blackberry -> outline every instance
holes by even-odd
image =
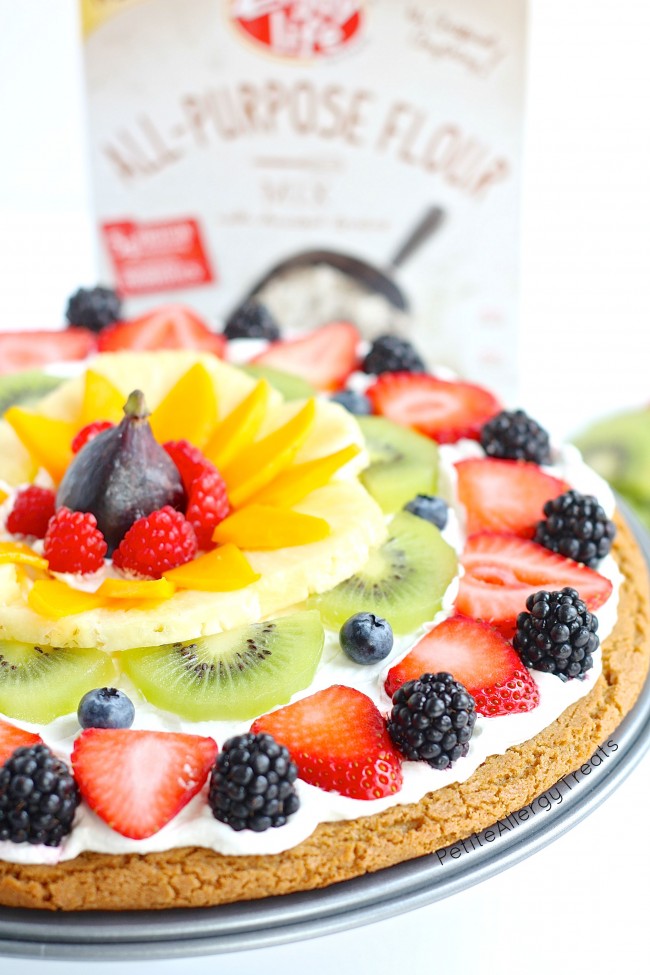
[[[591,568],[596,568],[600,560],[609,553],[616,533],[616,526],[608,517],[595,497],[582,494],[575,490],[569,490],[555,499],[551,499],[544,504],[543,511],[546,518],[538,522],[534,539],[537,543],[554,552],[582,563]]]
[[[426,368],[423,360],[410,342],[395,335],[387,334],[378,337],[373,343],[362,364],[362,370],[366,373],[378,375],[387,372],[426,372]]]
[[[84,327],[98,333],[105,327],[118,321],[122,320],[122,310],[121,299],[113,289],[100,286],[89,289],[80,288],[69,298],[66,311],[66,318],[71,325]]]
[[[462,684],[458,682],[448,673],[424,674],[418,679],[407,681],[393,695],[393,707],[388,720],[388,731],[393,741],[407,759],[425,761],[433,768],[443,770],[468,753],[470,740],[476,720],[475,701]]]
[[[539,424],[521,409],[513,411],[503,411],[486,422],[481,429],[480,442],[487,455],[496,458],[531,461],[540,464],[549,463],[551,459],[549,435]]]
[[[59,846],[64,836],[70,833],[75,813],[80,797],[75,781],[66,764],[54,756],[48,747],[42,744],[16,749],[0,769],[0,840],[18,843],[25,842],[50,846]]]
[[[237,831],[248,829],[258,832],[284,825],[290,815],[296,812],[300,804],[294,785],[299,770],[290,757],[288,750],[267,733],[246,733],[227,740],[219,754],[211,776],[209,794],[209,804],[216,819],[227,824]]]
[[[228,339],[245,338],[259,338],[274,341],[280,339],[280,330],[274,317],[266,306],[254,300],[248,300],[242,305],[229,317],[224,328],[224,334]]]
[[[582,678],[593,665],[593,654],[599,645],[597,618],[589,612],[575,589],[566,587],[560,591],[547,592],[542,590],[530,595],[526,601],[527,612],[519,613],[513,644],[526,666],[540,671],[555,674],[565,682],[570,678]]]

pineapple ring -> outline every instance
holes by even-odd
[[[328,520],[331,530],[327,539],[276,551],[252,551],[244,553],[260,579],[240,590],[221,593],[183,590],[152,609],[109,609],[102,607],[55,621],[30,610],[24,595],[10,580],[0,579],[0,638],[54,646],[98,647],[108,652],[193,639],[253,622],[284,611],[315,593],[327,591],[362,567],[372,547],[382,542],[386,532],[383,514],[355,477],[368,458],[362,449],[329,484],[311,492],[294,510]],[[212,378],[217,396],[219,419],[223,419],[251,390],[256,382],[238,369],[214,357],[189,351],[164,351],[153,353],[121,353],[101,355],[90,363],[92,369],[104,375],[126,396],[135,388],[143,389],[149,408],[153,410],[186,371],[200,361]],[[336,452],[352,444],[363,447],[363,438],[355,419],[338,405],[318,400],[314,423],[292,462],[297,465]],[[15,487],[33,478],[33,461],[8,423],[0,421],[0,479]],[[67,381],[38,403],[38,411],[52,418],[77,422],[83,403],[84,376]],[[259,438],[287,422],[304,404],[297,402],[285,403],[279,393],[272,391]]]

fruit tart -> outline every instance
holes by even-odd
[[[106,352],[36,403],[7,410],[0,431],[0,905],[56,910],[116,910],[206,906],[320,887],[445,847],[517,809],[588,759],[633,705],[647,672],[650,637],[647,579],[642,557],[605,484],[584,466],[576,452],[552,447],[544,430],[521,411],[505,411],[491,393],[473,384],[426,373],[420,358],[401,341],[378,341],[364,359],[343,322],[313,340],[313,393],[301,378],[273,384],[276,371],[306,370],[311,347],[268,335],[268,350],[243,370],[206,351]]]

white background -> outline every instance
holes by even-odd
[[[594,416],[650,400],[648,376],[650,369],[650,6],[642,0],[533,0],[527,126],[523,240],[521,404],[559,435],[567,434]],[[446,901],[378,924],[323,939],[216,958],[138,964],[138,975],[167,975],[191,967],[199,975],[217,970],[245,975],[294,971],[353,973],[502,971],[536,973],[574,969],[598,973],[638,964],[647,954],[647,878],[650,867],[650,756],[595,815],[550,847],[506,873]],[[68,293],[95,280],[83,142],[83,110],[73,0],[0,0],[0,328],[47,327],[59,324]],[[79,964],[1,959],[2,975],[59,975],[82,969]],[[133,972],[136,965],[93,964],[96,975]]]

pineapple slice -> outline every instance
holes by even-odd
[[[368,463],[363,438],[355,418],[335,404],[317,399],[312,422],[292,462],[297,465],[328,457],[353,445],[358,449],[334,480],[312,491],[291,509],[329,523],[329,535],[304,544],[268,551],[243,551],[254,575],[260,577],[237,590],[215,592],[180,588],[166,602],[139,607],[126,600],[124,605],[101,606],[56,620],[34,611],[24,598],[16,599],[16,588],[0,584],[0,638],[53,646],[96,647],[112,652],[140,646],[156,646],[228,630],[287,610],[312,594],[329,590],[363,566],[372,547],[382,542],[387,532],[381,510],[356,479],[357,472]],[[153,411],[190,368],[200,364],[213,381],[221,419],[226,419],[253,390],[257,382],[241,371],[212,356],[188,351],[164,351],[156,353],[120,353],[98,356],[90,367],[116,387],[125,398],[133,389],[142,389]],[[38,404],[39,414],[80,427],[86,382],[82,375],[63,384]],[[16,486],[33,477],[33,461],[7,422],[0,422],[0,479]],[[260,441],[292,420],[304,405],[298,402],[285,403],[275,390],[269,390],[267,410],[257,437]]]

